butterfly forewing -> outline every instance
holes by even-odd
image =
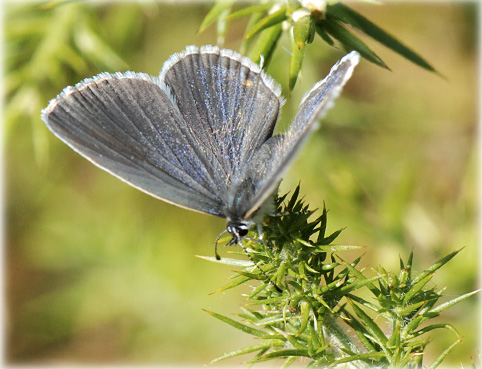
[[[160,87],[156,80],[142,74],[127,73],[114,75],[103,74],[66,90],[48,105],[42,115],[50,129],[62,140],[74,149],[97,165],[132,185],[152,195],[172,203],[195,210],[221,216],[222,205],[214,187],[213,181],[191,144],[179,131],[186,123],[167,95]]]

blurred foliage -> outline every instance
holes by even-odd
[[[361,256],[349,264],[337,254],[359,248],[334,243],[342,230],[327,235],[327,212],[325,208],[315,220],[309,220],[314,213],[303,200],[299,199],[299,184],[286,202],[287,195],[275,197],[276,209],[274,215],[268,215],[259,234],[253,234],[243,247],[249,255],[252,262],[245,262],[244,268],[231,277],[232,281],[218,291],[222,291],[261,280],[260,285],[254,285],[247,296],[240,322],[214,312],[208,312],[216,318],[243,332],[250,334],[257,339],[255,344],[224,354],[212,362],[257,352],[250,364],[277,359],[284,359],[284,368],[302,358],[307,367],[330,367],[349,362],[352,368],[380,367],[385,368],[437,368],[462,338],[450,323],[430,323],[442,312],[476,293],[472,292],[435,306],[444,295],[445,288],[438,290],[433,287],[427,288],[435,273],[455,256],[459,251],[451,253],[420,273],[413,273],[413,251],[405,264],[400,257],[400,273],[388,272],[381,266],[374,277],[367,278],[360,266]],[[454,341],[429,366],[423,355],[431,339],[428,332],[445,328],[455,335]],[[236,266],[240,264],[238,259],[204,257],[213,262]],[[362,289],[369,289],[369,298],[359,297]]]
[[[243,8],[233,10],[234,1],[218,0],[201,24],[200,31],[205,30],[208,26],[217,21],[218,43],[222,43],[226,35],[229,21],[240,17],[250,16],[241,50],[251,49],[249,57],[257,63],[263,58],[264,66],[267,67],[283,31],[289,34],[291,41],[291,58],[289,72],[289,89],[293,90],[301,70],[306,45],[313,43],[316,34],[330,46],[335,46],[335,39],[348,51],[356,50],[366,59],[384,68],[388,68],[381,58],[349,29],[361,32],[416,64],[430,71],[435,71],[433,67],[418,54],[359,13],[338,1],[314,0],[264,1],[254,4],[247,3]],[[254,36],[258,36],[256,42],[252,44]]]
[[[53,137],[40,120],[40,110],[65,87],[103,71],[130,70],[157,75],[167,57],[191,44],[214,44],[217,36],[211,28],[199,34],[197,29],[213,4],[194,3],[116,2],[59,2],[39,3],[10,1],[4,8],[4,129],[6,180],[6,271],[7,293],[6,360],[10,363],[149,364],[168,363],[204,364],[220,353],[252,344],[252,340],[206,317],[201,307],[211,311],[235,311],[243,301],[231,291],[209,295],[229,273],[193,257],[197,253],[208,253],[225,224],[222,220],[173,207],[143,194],[99,170]],[[381,6],[350,3],[350,7],[419,51],[447,77],[446,81],[374,46],[373,50],[390,66],[392,73],[363,62],[340,98],[283,181],[282,192],[294,188],[301,178],[307,203],[320,206],[326,201],[332,228],[345,228],[338,238],[344,244],[367,245],[361,265],[382,265],[387,271],[397,268],[400,254],[407,255],[412,248],[423,266],[462,246],[467,247],[437,273],[437,284],[450,286],[446,293],[457,296],[475,289],[477,270],[477,213],[478,195],[476,143],[477,120],[476,41],[475,3],[392,3]],[[305,48],[302,71],[281,116],[281,128],[294,116],[301,98],[343,53],[332,47]],[[476,342],[477,303],[473,298],[446,311],[444,319],[455,326],[464,339],[448,356],[445,363],[468,363]],[[289,91],[286,69],[291,59],[289,38],[282,33],[267,71]],[[238,50],[243,38],[247,18],[232,19],[224,41],[225,47]],[[439,335],[425,353],[429,363],[454,341],[452,335]],[[343,260],[357,260],[359,251],[345,252]]]

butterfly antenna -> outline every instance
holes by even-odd
[[[221,260],[221,258],[217,251],[218,242],[223,234],[227,232],[225,229],[224,231],[219,234],[215,241],[215,256],[216,260]]]
[[[261,273],[277,291],[281,293],[282,291],[282,289],[268,276],[266,272],[262,270],[260,266],[254,260],[252,256],[248,251],[242,242],[243,241],[238,241],[239,244],[243,249],[246,254],[253,263]],[[256,239],[251,241],[255,241],[256,243]]]

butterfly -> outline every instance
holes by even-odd
[[[289,167],[321,117],[330,108],[351,75],[360,57],[356,51],[351,52],[334,65],[327,77],[317,83],[303,98],[298,111],[289,129],[284,134],[273,134],[284,101],[279,84],[263,71],[259,65],[231,50],[208,46],[201,47],[189,46],[185,51],[172,55],[164,64],[158,77],[132,72],[108,74],[102,73],[65,89],[42,110],[42,119],[50,130],[63,142],[96,165],[141,191],[172,204],[192,210],[221,217],[227,220],[226,230],[232,237],[230,244],[238,244],[256,222],[256,215],[267,206],[283,175]]]

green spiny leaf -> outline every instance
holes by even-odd
[[[301,70],[302,63],[304,54],[304,44],[300,49],[295,42],[292,42],[292,46],[291,50],[292,54],[290,62],[289,77],[289,89],[291,92],[294,88],[299,74]]]
[[[282,28],[281,24],[277,24],[267,29],[259,35],[248,57],[256,63],[260,62],[262,55],[264,60],[263,64],[263,68],[266,68],[269,64],[273,53],[282,32]],[[253,39],[248,39],[244,41],[248,43]]]
[[[480,289],[463,295],[449,301],[443,304],[442,304],[435,308],[430,310],[431,313],[436,313],[438,314],[443,311],[463,300],[471,296],[480,291]]]
[[[338,236],[344,229],[344,228],[341,229],[334,232],[330,235],[322,239],[321,244],[322,245],[327,245],[334,241]]]
[[[352,266],[353,265],[344,261],[344,260],[337,256],[341,261],[344,266],[354,275],[360,280],[366,280],[366,277],[358,270]],[[380,296],[380,291],[376,286],[371,283],[368,283],[367,286],[372,293],[376,296]]]
[[[322,343],[320,340],[319,334],[316,332],[312,324],[310,323],[308,326],[308,327],[310,334],[310,342],[312,342],[313,348],[315,351],[322,347]]]
[[[327,13],[327,18],[323,21],[322,21],[324,29],[334,38],[341,42],[348,50],[357,50],[363,57],[372,62],[384,68],[389,69],[385,63],[362,41],[347,30],[342,26],[335,20],[330,18]]]
[[[457,338],[460,338],[460,336],[454,327],[450,324],[447,324],[440,323],[436,324],[432,324],[422,328],[419,330],[413,333],[413,337],[417,337],[430,331],[436,329],[447,329],[451,331],[455,334]]]
[[[346,285],[342,287],[337,292],[343,295],[360,288],[366,285],[370,284],[375,281],[382,277],[382,276],[378,275],[367,279],[361,280],[357,280],[354,282]]]
[[[281,297],[265,298],[266,299],[253,300],[248,303],[250,305],[276,305],[280,303],[285,301],[288,298],[285,296],[279,296]]]
[[[195,257],[206,260],[216,263],[240,267],[253,267],[253,263],[249,260],[245,260],[229,258],[224,257],[219,260],[214,257],[195,255]]]
[[[416,303],[415,303],[407,306],[401,305],[405,307],[396,310],[396,313],[400,316],[404,316],[409,314],[415,310],[416,310],[425,304],[426,304],[426,301],[421,301]]]
[[[375,351],[375,348],[371,341],[367,339],[368,332],[366,328],[350,313],[344,309],[343,310],[344,314],[346,315],[348,319],[347,324],[351,326],[363,345],[364,345],[367,351]]]
[[[413,279],[413,283],[416,283],[427,276],[428,275],[434,272],[440,268],[453,258],[456,254],[457,255],[461,250],[462,249],[455,251],[444,257],[418,275]]]
[[[299,50],[307,43],[313,28],[311,17],[310,14],[302,17],[295,22],[293,26],[293,40]]]
[[[328,35],[323,26],[323,23],[321,22],[316,22],[315,24],[315,28],[316,32],[325,42],[331,46],[334,46],[334,40]]]
[[[286,13],[286,6],[285,6],[263,18],[248,31],[244,39],[249,39],[251,38],[260,32],[270,27],[283,22],[287,18]]]
[[[215,4],[210,10],[201,23],[198,32],[202,32],[206,29],[213,23],[215,22],[228,11],[228,13],[231,8],[235,0],[218,0]]]
[[[268,353],[264,355],[259,359],[264,360],[268,360],[278,358],[295,356],[296,357],[304,356],[305,357],[310,357],[308,350],[304,349],[283,349],[285,350],[280,350]]]
[[[403,304],[408,304],[411,300],[413,298],[421,291],[424,286],[432,279],[433,275],[433,273],[428,275],[410,288],[410,289],[405,295],[403,298]]]
[[[300,320],[300,327],[298,331],[295,336],[297,337],[303,333],[308,325],[310,316],[311,308],[311,304],[307,301],[301,301],[300,306],[301,313]]]
[[[462,339],[461,338],[456,341],[439,356],[433,364],[428,367],[428,369],[434,369],[438,367],[442,362],[445,358],[456,345],[460,343]]]
[[[360,30],[380,43],[390,49],[414,63],[427,70],[432,71],[436,70],[420,56],[388,33],[377,26],[362,15],[351,9],[347,6],[341,3],[337,3],[328,7],[329,14],[334,18],[342,22],[350,25]]]
[[[271,9],[274,4],[274,2],[267,2],[267,3],[250,6],[240,9],[231,13],[228,17],[228,19],[232,20],[249,15],[253,14],[254,13],[263,13]]]
[[[299,195],[300,191],[300,187],[299,183],[293,192],[293,193],[287,205],[286,206],[286,210],[290,212],[292,212],[296,203],[298,200]]]
[[[242,355],[257,351],[274,347],[284,347],[285,342],[281,340],[276,340],[269,339],[271,340],[266,340],[260,343],[227,353],[217,358],[213,359],[210,363],[211,364],[233,357]]]
[[[378,325],[374,321],[371,317],[370,317],[360,308],[354,303],[350,303],[357,316],[367,329],[374,337],[377,343],[382,347],[386,355],[391,355],[391,351],[387,345],[388,339]]]
[[[203,309],[205,311],[214,317],[230,325],[235,328],[240,330],[244,332],[255,336],[264,338],[268,336],[268,333],[248,326],[238,322],[234,320],[219,314]]]
[[[371,353],[367,353],[351,355],[351,356],[340,359],[333,361],[330,365],[330,367],[336,367],[336,365],[353,361],[360,360],[366,361],[367,359],[371,359],[382,358],[386,355],[382,352],[375,352]]]
[[[241,275],[237,274],[235,279],[231,282],[225,285],[219,289],[213,292],[212,294],[222,292],[236,287],[250,280],[250,278],[243,276],[239,276]]]

